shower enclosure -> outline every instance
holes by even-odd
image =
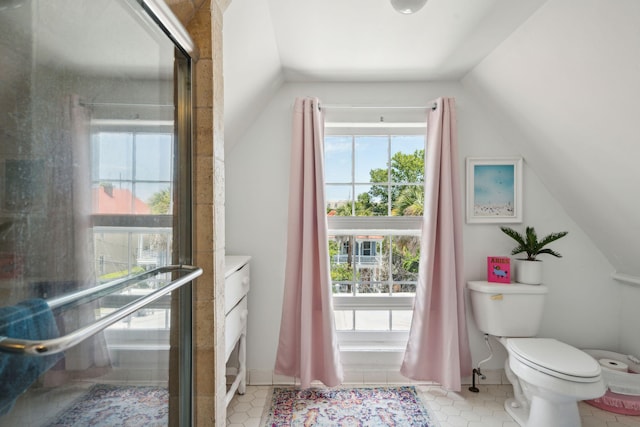
[[[189,38],[161,0],[0,0],[0,425],[40,426],[57,425],[93,425],[97,418],[105,425],[118,425],[137,420],[139,425],[191,425],[191,281],[202,272],[191,264],[191,49]],[[101,414],[77,408],[101,390]]]

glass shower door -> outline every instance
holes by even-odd
[[[182,280],[194,271],[170,266],[191,264],[190,220],[190,57],[173,42],[142,0],[2,0],[0,8],[0,425],[40,426],[59,425],[188,425],[190,417],[190,285]],[[109,327],[94,332],[90,327],[101,322]],[[46,343],[21,347],[20,341]]]

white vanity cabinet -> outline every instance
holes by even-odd
[[[236,391],[240,394],[244,394],[246,387],[246,336],[248,311],[247,296],[250,286],[250,256],[225,256],[225,359],[228,363],[236,345],[238,345],[237,371],[234,380],[226,394],[226,404],[228,405]]]

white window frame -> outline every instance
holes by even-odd
[[[131,185],[132,197],[137,197],[136,184],[153,183],[167,183],[171,192],[173,192],[174,179],[168,180],[155,181],[136,178],[136,140],[138,135],[160,134],[165,135],[171,135],[172,145],[175,145],[174,120],[121,120],[91,119],[91,136],[102,133],[132,134],[131,160],[133,169],[131,179],[123,180]],[[119,233],[128,234],[129,242],[129,251],[133,250],[133,243],[131,237],[133,233],[168,234],[173,241],[173,214],[103,214],[91,213],[92,225],[94,234],[108,233]],[[114,336],[126,335],[133,331],[141,331],[145,329],[127,329],[121,330],[121,321],[113,327],[109,329]],[[158,308],[167,312],[170,308],[170,301],[164,297],[158,304]],[[170,326],[167,316],[163,326],[158,329],[151,329],[154,333],[167,330]],[[99,176],[95,176],[92,170],[91,177],[91,183],[92,187],[102,181]],[[138,299],[138,295],[131,295],[130,300]],[[130,272],[133,266],[129,264],[127,268]],[[93,162],[94,158],[92,153],[92,167],[96,166]],[[130,254],[126,257],[129,263],[131,258]],[[105,302],[109,303],[109,297],[106,297]],[[173,169],[169,175],[173,176]],[[171,259],[169,255],[168,259],[170,264]],[[118,297],[127,297],[122,295]]]
[[[392,216],[363,217],[353,216],[328,216],[328,236],[355,235],[398,236],[421,236],[423,216]],[[426,153],[426,122],[414,123],[408,122],[398,126],[390,126],[384,123],[368,123],[365,127],[360,123],[347,124],[343,123],[325,123],[325,136],[349,136],[355,138],[361,136],[385,136],[390,138],[397,135],[424,135]],[[338,339],[343,349],[354,348],[358,349],[365,348],[374,349],[378,351],[397,351],[404,350],[408,336],[408,331],[364,331],[353,330],[349,331],[337,331]],[[400,295],[394,296],[333,295],[334,310],[413,310],[414,296]],[[352,179],[350,184],[354,189],[356,185],[371,185],[370,182],[363,183],[355,182],[355,141],[352,145]],[[390,143],[386,157],[390,159]],[[418,183],[392,183],[401,185],[405,184],[409,185]],[[388,203],[389,215],[391,208],[391,199]],[[336,183],[326,182],[325,185],[335,185]],[[388,177],[387,185],[392,180]]]

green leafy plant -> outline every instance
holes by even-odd
[[[536,261],[536,256],[543,254],[548,254],[559,258],[562,257],[559,253],[551,249],[544,247],[547,245],[567,235],[566,231],[550,234],[539,240],[535,231],[534,227],[526,227],[525,236],[510,227],[500,227],[501,230],[510,237],[514,239],[519,244],[512,250],[511,255],[515,255],[520,253],[527,252],[527,261]]]

